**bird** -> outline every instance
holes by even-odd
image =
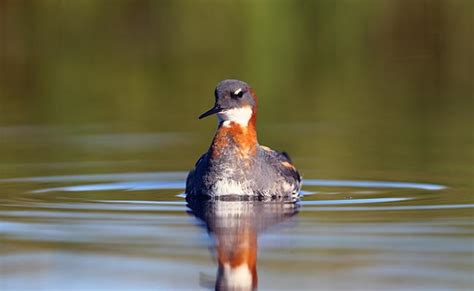
[[[199,120],[212,115],[217,115],[218,127],[209,149],[198,159],[193,170],[189,172],[186,181],[186,195],[187,199],[211,198],[220,199],[231,197],[242,199],[275,200],[299,200],[302,181],[301,176],[286,152],[279,152],[258,143],[256,127],[257,109],[257,96],[254,90],[246,83],[240,80],[228,79],[219,82],[214,92],[215,98],[215,103],[213,107],[199,116]]]

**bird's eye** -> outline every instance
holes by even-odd
[[[231,97],[236,98],[240,98],[242,97],[244,93],[242,89],[240,88],[231,93]]]

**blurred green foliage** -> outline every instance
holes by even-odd
[[[209,1],[79,0],[0,0],[0,124],[5,127],[22,125],[75,126],[107,124],[107,132],[207,132],[201,139],[194,139],[188,150],[192,157],[203,151],[210,138],[209,121],[197,123],[196,117],[213,103],[213,88],[220,79],[233,78],[241,79],[253,85],[260,97],[259,126],[264,143],[287,149],[309,173],[315,168],[334,169],[339,174],[362,168],[389,169],[398,163],[419,170],[432,167],[444,172],[448,161],[454,172],[459,163],[472,172],[472,167],[465,162],[473,160],[473,21],[474,0],[383,0],[259,1]],[[21,156],[16,143],[4,144],[0,152],[6,159]],[[176,166],[181,169],[191,163],[188,157]],[[179,146],[165,152],[177,158]],[[99,159],[107,153],[95,154],[87,159]]]

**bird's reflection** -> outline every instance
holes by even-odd
[[[214,244],[213,253],[217,256],[218,269],[215,284],[215,290],[256,290],[258,281],[257,270],[257,247],[258,233],[272,226],[289,219],[298,212],[298,204],[290,201],[284,202],[244,200],[234,197],[228,197],[224,199],[198,200],[188,200],[188,205],[192,214],[204,222],[209,235],[213,240]]]

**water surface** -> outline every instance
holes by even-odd
[[[472,284],[473,226],[471,221],[474,204],[466,200],[463,191],[457,191],[448,185],[411,181],[381,181],[305,179],[304,196],[298,204],[223,201],[211,207],[193,207],[187,204],[182,193],[186,172],[122,172],[116,173],[73,175],[55,175],[5,178],[0,180],[2,192],[0,209],[2,241],[1,263],[2,289],[44,288],[75,289],[98,288],[212,288],[219,279],[217,259],[225,252],[239,253],[238,244],[249,243],[257,257],[256,269],[260,288],[333,288],[469,288]],[[60,167],[81,168],[81,164],[68,164]]]
[[[242,254],[254,257],[259,289],[357,289],[361,290],[470,289],[474,286],[474,117],[473,45],[472,38],[474,0],[407,1],[391,0],[325,1],[128,1],[0,1],[0,290],[137,289],[210,289],[220,280],[218,259]],[[208,147],[217,123],[212,119],[197,121],[197,116],[212,106],[214,86],[225,78],[241,79],[252,85],[257,92],[259,105],[257,128],[260,144],[287,151],[304,177],[304,196],[298,204],[285,205],[233,202],[198,207],[188,206],[182,194],[186,173]],[[231,256],[229,245],[241,246]]]

